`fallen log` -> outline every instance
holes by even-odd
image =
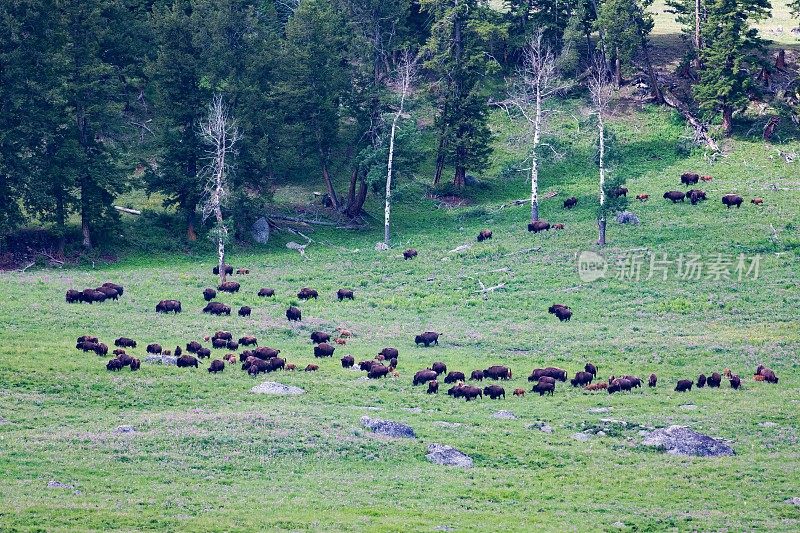
[[[113,208],[121,212],[134,215],[141,215],[142,213],[141,211],[114,205]]]
[[[663,101],[669,106],[679,111],[694,129],[696,139],[702,140],[709,148],[717,152],[721,150],[715,140],[709,135],[707,126],[692,114],[688,106],[674,95],[668,88],[664,87],[662,90]]]

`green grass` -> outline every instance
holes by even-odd
[[[298,237],[279,232],[266,248],[233,249],[231,263],[251,268],[250,276],[238,276],[243,291],[220,301],[254,307],[253,317],[213,319],[201,313],[203,287],[214,285],[212,255],[156,254],[126,257],[116,264],[3,274],[0,278],[0,473],[0,530],[245,530],[430,531],[439,525],[461,530],[606,530],[621,522],[630,530],[798,530],[800,509],[783,501],[800,493],[797,410],[800,400],[798,307],[798,171],[761,142],[734,141],[729,155],[710,162],[700,152],[683,159],[674,150],[685,132],[677,117],[654,108],[618,117],[613,124],[620,162],[613,172],[627,177],[631,195],[648,192],[652,200],[628,206],[641,218],[641,226],[609,225],[609,258],[643,247],[668,254],[761,254],[761,276],[740,282],[709,280],[580,281],[576,271],[576,253],[596,249],[592,131],[576,106],[576,119],[566,115],[557,126],[565,159],[544,162],[542,190],[560,190],[558,197],[542,202],[543,218],[566,224],[566,230],[533,236],[525,231],[528,207],[499,207],[526,194],[525,179],[488,180],[489,188],[471,193],[472,206],[437,210],[418,185],[400,184],[405,201],[395,207],[395,246],[387,253],[373,251],[383,228],[359,232],[317,230],[304,260],[283,244]],[[141,357],[146,343],[183,344],[219,329],[258,336],[261,345],[274,346],[299,367],[318,362],[321,371],[271,374],[265,378],[305,388],[302,397],[263,397],[247,392],[257,382],[235,367],[213,377],[205,371],[144,365],[139,372],[107,373],[104,359],[74,350],[76,336],[92,332],[108,343],[123,335],[137,339]],[[554,365],[576,372],[589,360],[598,365],[601,376],[658,373],[660,387],[624,395],[590,394],[559,384],[555,397],[510,397],[535,366]],[[508,364],[514,372],[505,401],[463,402],[410,385],[413,372],[439,359],[464,372],[494,364]],[[642,447],[639,429],[681,424],[732,442],[736,456],[713,459],[671,457]],[[385,345],[400,348],[399,378],[371,382],[338,364],[342,354],[368,359]],[[713,175],[707,204],[669,204],[660,197],[688,169]],[[673,393],[675,381],[728,367],[743,376],[744,388]],[[122,301],[89,306],[63,303],[66,288],[93,286],[110,279],[126,286]],[[338,326],[352,330],[356,337],[332,359],[314,361],[308,333]],[[364,415],[411,423],[420,438],[413,441],[376,438],[361,427],[359,418]],[[423,456],[432,441],[455,446],[475,458],[474,469],[462,470],[432,465]],[[305,285],[319,289],[320,300],[302,304],[304,323],[290,327],[282,313]],[[609,416],[630,425],[583,443],[569,437]],[[726,210],[718,198],[729,191],[765,198],[765,206]],[[772,367],[781,378],[779,386],[753,382],[750,375],[760,361]],[[443,332],[440,347],[415,348],[412,336],[428,328]],[[152,308],[162,298],[182,299],[184,314],[157,316]],[[483,226],[494,229],[494,238],[457,255],[448,251],[473,239]],[[576,311],[572,321],[561,324],[545,311],[552,302],[566,303]],[[519,156],[500,143],[487,178]],[[356,301],[336,303],[333,292],[342,286],[356,289]],[[486,285],[507,284],[485,300],[476,293],[479,280]],[[499,112],[491,123],[501,137],[512,129]],[[408,245],[421,251],[416,261],[403,261],[399,252]],[[569,194],[581,199],[573,211],[562,211],[560,203]],[[278,290],[272,301],[254,296],[262,285]],[[516,420],[498,420],[491,415],[502,408],[514,412]],[[527,427],[538,420],[553,426],[552,435]],[[46,487],[50,479],[75,486],[72,490]],[[134,425],[135,434],[115,433],[121,424]],[[590,414],[592,407],[609,407],[609,414]],[[379,204],[373,200],[369,210],[380,220]],[[778,147],[797,151],[798,143]]]

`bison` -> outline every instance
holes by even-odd
[[[477,242],[482,242],[486,240],[491,239],[493,235],[491,230],[487,229],[482,229],[479,233],[477,237]]]
[[[122,362],[118,359],[112,359],[108,361],[106,366],[107,370],[112,371],[117,371],[122,370],[123,366]]]
[[[597,375],[597,370],[596,366],[591,363],[586,363],[585,366],[584,370],[589,373],[594,377],[598,376]]]
[[[722,378],[720,374],[717,372],[713,372],[707,379],[707,383],[710,388],[717,388],[720,386]]]
[[[177,300],[161,300],[156,306],[156,312],[163,313],[167,313],[172,312],[176,314],[181,312],[182,310],[181,302]]]
[[[731,388],[735,389],[739,389],[741,385],[741,380],[739,376],[737,375],[731,375],[729,379],[730,384]]]
[[[438,389],[439,385],[438,381],[434,380],[428,382],[428,385],[427,394],[434,394],[438,393]]]
[[[203,308],[203,312],[219,316],[224,314],[229,316],[231,311],[230,306],[223,304],[219,302],[210,302]]]
[[[546,394],[554,395],[555,383],[552,383],[543,381],[539,381],[537,384],[532,387],[531,392],[535,392],[542,396]]]
[[[251,353],[256,357],[264,360],[268,360],[279,355],[281,350],[270,347],[264,346],[263,347],[259,347]]]
[[[103,293],[106,297],[106,299],[110,299],[115,301],[118,300],[119,293],[115,289],[108,287],[101,286],[96,288],[95,291]]]
[[[193,356],[189,355],[183,355],[177,358],[176,364],[178,368],[187,367],[193,367],[198,368],[199,364],[198,359]]]
[[[408,260],[417,257],[418,253],[416,249],[411,248],[406,250],[403,253],[404,260]]]
[[[654,388],[656,387],[657,383],[657,376],[654,372],[650,374],[648,383],[649,387]]]
[[[355,362],[354,357],[351,355],[346,355],[341,358],[341,364],[343,368],[351,368],[354,366]]]
[[[413,384],[414,386],[426,383],[426,382],[433,381],[437,379],[438,375],[435,371],[426,369],[425,370],[421,370],[416,373],[413,378]]]
[[[252,311],[251,307],[247,306],[242,306],[238,311],[238,315],[241,317],[248,317],[250,316]]]
[[[456,371],[452,371],[447,374],[444,380],[445,384],[454,383],[460,381],[465,381],[465,377],[463,372]]]
[[[681,175],[681,183],[687,186],[694,185],[692,184],[697,184],[700,178],[699,174],[690,172],[686,172]]]
[[[483,370],[475,370],[471,372],[470,380],[482,381],[484,377],[484,374]]]
[[[286,316],[289,321],[301,321],[302,317],[300,309],[294,306],[290,306],[286,312]]]
[[[218,286],[218,290],[223,292],[234,293],[240,291],[240,283],[233,281],[226,281]]]
[[[685,199],[685,193],[680,191],[669,191],[664,193],[663,198],[670,200],[674,203],[676,203],[679,201],[683,202]]]
[[[233,266],[229,265],[224,265],[224,270],[225,274],[232,275],[234,272]],[[212,268],[212,273],[215,275],[219,275],[219,266],[217,265]]]
[[[385,347],[377,354],[382,356],[386,359],[398,358],[399,354],[398,349],[391,347]]]
[[[700,374],[696,382],[696,386],[697,388],[701,388],[705,387],[707,381],[707,377],[703,374]]]
[[[118,295],[121,296],[124,294],[124,287],[120,285],[110,282],[106,282],[102,284],[102,286],[103,287],[111,288],[117,291]]]
[[[154,344],[148,344],[146,348],[146,352],[152,354],[161,354],[163,350],[160,344],[152,343]]]
[[[627,197],[628,189],[625,187],[620,186],[613,190],[612,192],[615,198],[617,198],[621,196]]]
[[[529,232],[537,233],[541,231],[549,230],[551,226],[549,222],[542,220],[538,220],[529,223],[527,227]]]
[[[337,298],[339,301],[343,301],[345,299],[353,300],[354,298],[354,291],[349,289],[339,289],[337,292]]]
[[[203,291],[203,296],[204,298],[207,302],[212,300],[217,297],[217,291],[211,288],[205,288]]]
[[[500,365],[493,365],[483,371],[484,377],[488,379],[499,380],[497,379],[507,380],[512,378],[512,371],[508,368],[504,366]]]
[[[513,395],[519,397],[524,397],[525,393],[525,390],[522,388],[517,388],[513,391]]]
[[[375,363],[369,370],[367,375],[368,379],[378,379],[387,376],[389,373],[389,368],[379,363]]]
[[[465,398],[465,401],[469,401],[478,398],[478,397],[482,398],[483,396],[482,392],[480,388],[468,385],[465,385],[460,388],[460,396]]]
[[[196,354],[198,358],[210,358],[211,354],[211,350],[208,348],[201,348],[197,350]]]
[[[674,390],[677,392],[683,392],[690,391],[693,385],[693,381],[684,379],[678,381]]]
[[[647,194],[641,193],[643,194],[638,194],[636,195],[636,199],[642,202],[644,202],[648,200],[649,198],[649,194]]]
[[[196,353],[200,348],[201,350],[202,346],[199,342],[195,341],[192,341],[186,344],[186,350],[190,353]],[[180,355],[177,352],[176,353],[176,355]]]
[[[309,372],[317,371],[319,368],[319,366],[315,364],[309,364],[305,367],[304,371]]]
[[[415,337],[415,344],[417,345],[424,344],[425,347],[428,347],[432,344],[439,345],[438,340],[440,333],[428,331],[416,336]]]
[[[318,299],[318,292],[314,289],[309,288],[304,286],[297,294],[298,299],[303,300],[308,300],[312,298],[314,299]]]
[[[275,294],[275,290],[272,288],[262,288],[258,291],[257,296],[262,297],[273,297]]]
[[[225,339],[221,338],[216,338],[216,337],[211,340],[212,342],[212,347],[215,349],[223,349],[227,347],[227,342]]]
[[[737,206],[737,210],[741,205],[744,199],[740,196],[735,194],[726,194],[721,198],[722,203],[729,209],[733,206]]]
[[[498,385],[489,385],[483,389],[483,393],[487,395],[492,399],[498,399],[501,397],[505,400],[505,391],[503,387]]]
[[[214,359],[211,363],[208,369],[209,374],[210,373],[216,373],[224,371],[224,366],[225,366],[223,361],[218,359]]]
[[[65,297],[66,303],[80,303],[82,300],[82,292],[72,289],[66,291]]]
[[[319,358],[326,357],[332,357],[336,348],[326,343],[322,343],[314,347],[314,356]]]
[[[764,200],[760,197],[756,197],[752,199],[751,198],[751,203],[755,205],[763,205]]]
[[[114,345],[118,347],[129,348],[135,348],[137,345],[136,341],[129,338],[121,337],[115,340]]]
[[[583,386],[587,385],[591,383],[594,377],[590,372],[580,371],[575,373],[575,377],[570,380],[571,385],[574,387]]]
[[[447,372],[447,367],[445,363],[443,362],[437,362],[439,361],[435,362],[431,365],[431,370],[436,371],[437,375],[442,374]]]
[[[563,201],[563,207],[566,209],[570,209],[574,207],[577,204],[578,200],[576,197],[569,197]]]

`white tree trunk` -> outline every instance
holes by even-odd
[[[605,154],[604,135],[604,124],[602,112],[598,114],[599,152],[599,198],[601,214],[598,223],[599,232],[598,243],[601,246],[605,246],[606,221],[604,208],[605,204],[605,175],[604,158]]]
[[[538,191],[538,156],[537,152],[540,141],[542,118],[541,84],[537,82],[535,101],[535,109],[534,132],[532,151],[531,180],[531,222],[536,222],[539,218]]]
[[[395,115],[392,123],[390,135],[389,150],[387,168],[387,174],[385,196],[385,214],[384,237],[384,242],[388,247],[390,240],[390,225],[391,203],[391,189],[393,166],[394,144],[397,124],[400,117],[400,110]]]

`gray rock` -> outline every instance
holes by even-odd
[[[298,387],[286,385],[280,383],[267,381],[260,384],[250,389],[252,393],[260,394],[283,395],[297,395],[305,393],[303,389]]]
[[[253,224],[251,228],[251,234],[253,239],[256,243],[263,244],[267,243],[270,237],[270,231],[269,224],[266,218],[260,216]]]
[[[177,356],[157,355],[147,355],[144,360],[145,363],[156,364],[161,364],[167,366],[175,366],[177,363]]]
[[[765,422],[761,422],[759,425],[763,427],[768,427],[770,428],[779,426],[777,425],[779,424],[772,422],[767,421]]]
[[[444,525],[441,525],[434,527],[434,531],[443,531],[447,532],[454,531],[454,528]]]
[[[75,487],[72,485],[65,484],[58,481],[52,480],[47,483],[48,488],[52,488],[67,489],[71,490]]]
[[[602,431],[599,431],[595,434],[599,437],[603,437],[607,436],[606,432]]]
[[[617,521],[612,524],[612,527],[619,528],[624,528],[626,527],[625,523],[621,522],[622,521]]]
[[[571,435],[571,438],[578,441],[583,442],[590,440],[591,436],[591,435],[582,432],[578,432]]]
[[[664,429],[656,429],[643,439],[642,444],[646,446],[653,446],[661,449],[670,454],[677,455],[709,457],[735,455],[734,450],[726,443],[695,431],[685,426],[674,425]]]
[[[389,247],[386,243],[382,242],[377,242],[374,247],[376,251],[385,251],[389,249]]]
[[[692,404],[684,404],[680,406],[680,407],[685,410],[694,410],[698,407],[696,405]]]
[[[596,408],[592,408],[588,409],[588,412],[592,414],[599,414],[611,412],[609,411],[612,410],[608,407],[594,407]]]
[[[4,418],[1,415],[0,418],[0,425],[3,425],[8,423],[8,421]]]
[[[495,418],[502,419],[516,419],[516,416],[511,412],[506,410],[502,410],[497,412],[496,412],[491,415]]]
[[[549,434],[553,433],[553,428],[548,424],[542,421],[539,421],[529,425],[528,428],[534,428],[538,429],[543,432]]]
[[[121,425],[116,428],[115,432],[118,433],[133,433],[135,432],[135,428],[131,425]]]
[[[800,506],[800,497],[793,497],[786,500],[784,502],[791,505]]]
[[[450,446],[436,443],[432,443],[428,447],[427,459],[435,464],[468,468],[473,467],[473,462],[472,458],[460,451]]]
[[[367,416],[362,416],[360,420],[362,425],[377,434],[397,438],[408,438],[415,439],[416,435],[413,428],[405,424],[387,420],[377,419],[373,419]]]
[[[628,211],[623,211],[616,214],[616,221],[620,224],[632,224],[637,225],[641,223],[637,215],[632,212]]]
[[[419,407],[412,407],[410,408],[404,408],[405,411],[412,413],[419,414],[417,413],[422,413],[422,409]]]
[[[463,425],[460,423],[451,422],[443,421],[436,421],[432,424],[440,427],[455,428],[460,427]]]

